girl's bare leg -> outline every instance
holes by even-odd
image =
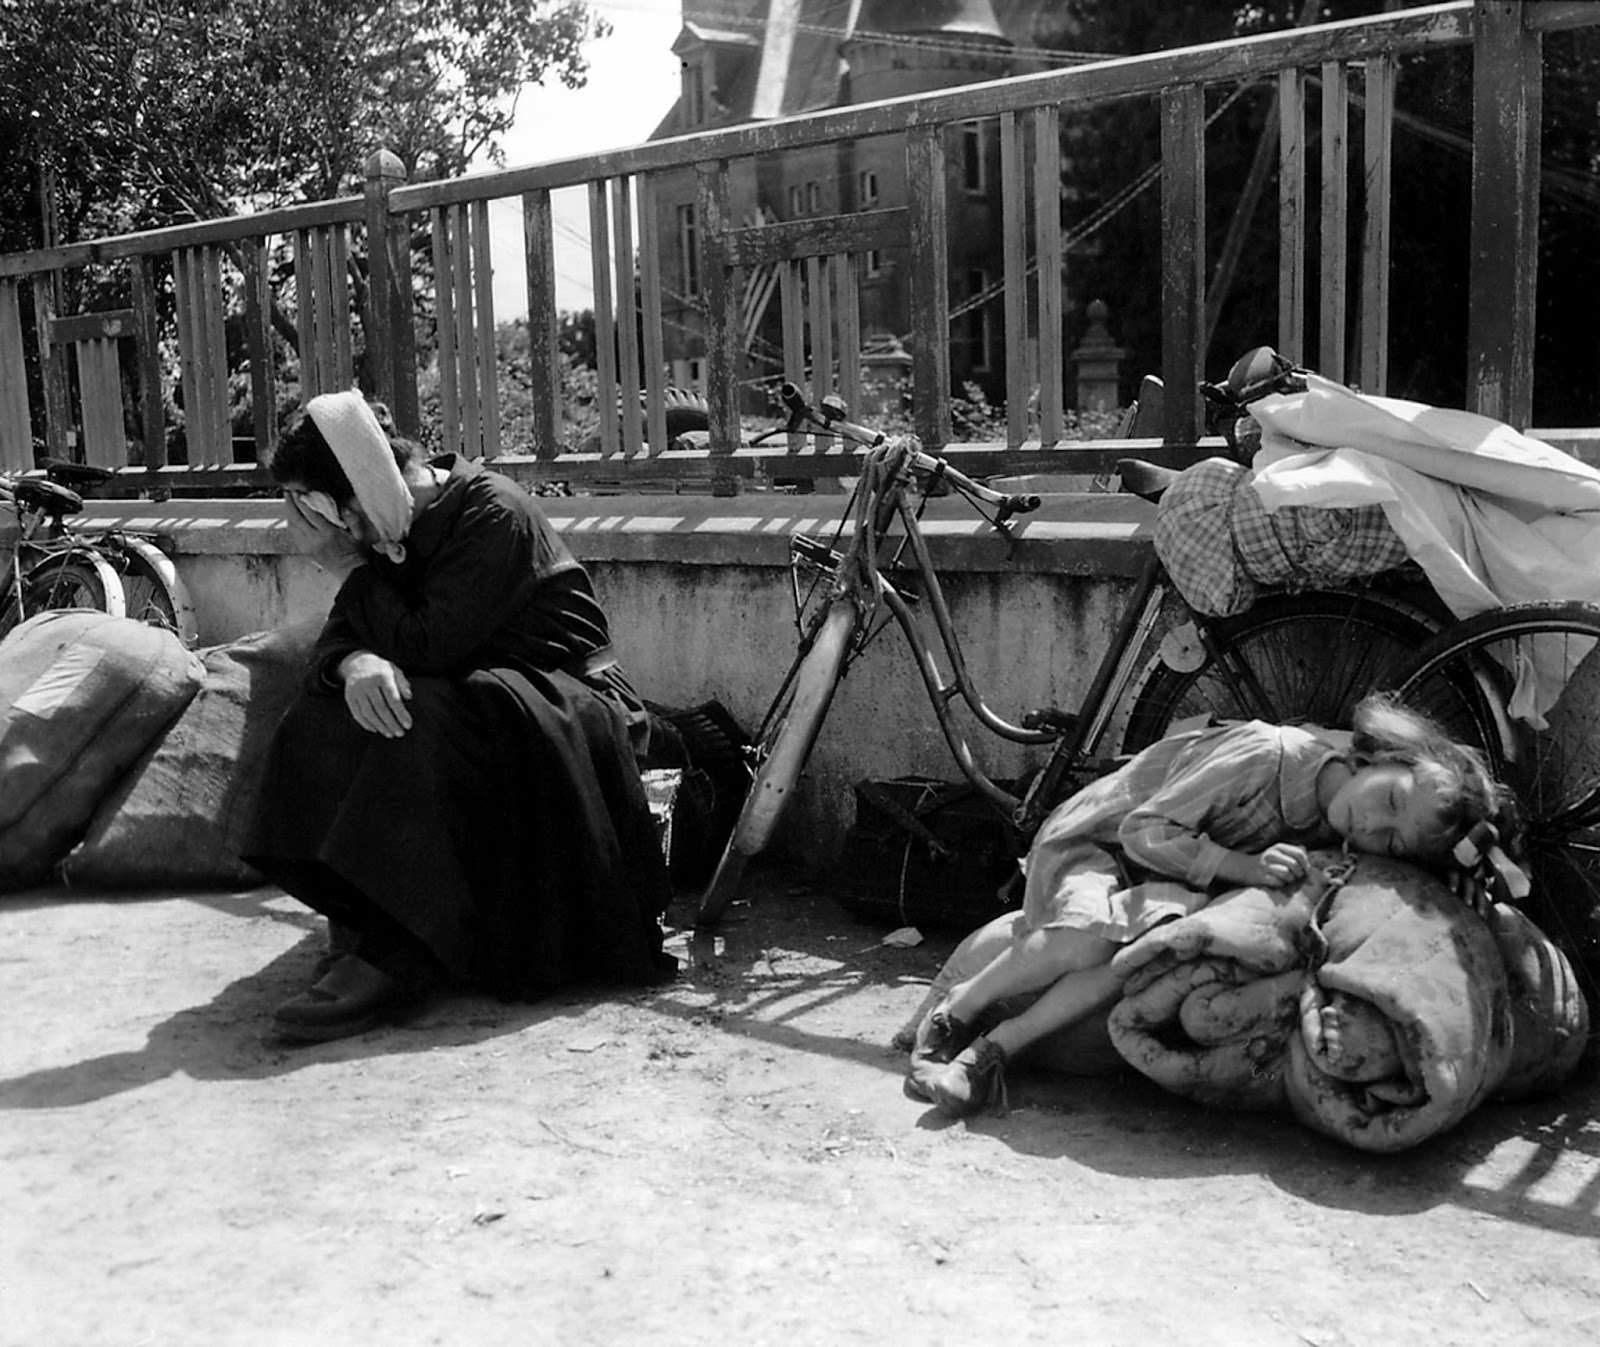
[[[1020,937],[972,976],[952,987],[945,1004],[947,1011],[961,1021],[972,1024],[986,1007],[1003,998],[1054,987],[1065,975],[1097,968],[1108,963],[1119,945],[1101,937],[1074,928],[1052,927],[1031,931]]]
[[[1123,979],[1107,963],[1064,974],[1025,1010],[1001,1023],[987,1033],[987,1038],[1011,1058],[1047,1034],[1074,1024],[1116,1000]]]

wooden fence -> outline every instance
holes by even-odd
[[[864,256],[891,245],[907,250],[912,407],[917,434],[971,472],[1101,472],[1125,447],[1065,440],[1063,233],[1058,200],[1062,122],[1119,99],[1154,98],[1160,106],[1162,376],[1167,389],[1195,388],[1209,333],[1204,239],[1207,90],[1251,80],[1275,81],[1278,101],[1279,348],[1330,374],[1382,392],[1386,381],[1394,71],[1403,55],[1471,46],[1474,89],[1467,385],[1472,408],[1525,427],[1532,407],[1543,37],[1551,31],[1600,24],[1597,4],[1463,0],[1368,18],[1069,68],[636,146],[590,157],[407,185],[392,154],[372,155],[363,195],[0,257],[0,469],[27,470],[40,452],[119,467],[124,489],[204,493],[259,482],[281,418],[273,398],[284,336],[293,337],[300,398],[352,384],[361,351],[366,385],[411,429],[418,423],[417,300],[429,300],[437,336],[426,362],[437,375],[441,442],[527,477],[685,483],[731,491],[741,478],[838,474],[838,448],[798,436],[761,453],[742,447],[739,395],[748,315],[738,278],[764,267],[782,298],[782,372],[816,392],[858,393],[863,339],[855,300]],[[1037,360],[1007,362],[1005,440],[951,445],[949,220],[946,197],[946,134],[976,121],[998,123],[1001,171],[1000,280],[1008,351],[1036,342]],[[906,204],[805,221],[742,223],[734,199],[756,158],[874,137],[898,137],[906,168]],[[587,193],[598,356],[599,447],[584,454],[560,443],[554,196],[574,187]],[[662,200],[692,180],[709,434],[705,451],[668,453]],[[507,454],[502,439],[488,207],[503,200],[519,203],[531,347],[524,379],[534,406],[533,454]],[[1161,445],[1141,444],[1143,456],[1186,463],[1200,434],[1195,397],[1167,396]],[[87,275],[123,277],[130,303],[108,313],[58,313]],[[1359,208],[1360,292],[1351,304],[1345,222]],[[168,405],[181,401],[187,462],[168,463]],[[1307,190],[1307,142],[1321,139],[1319,190]],[[1363,107],[1357,144],[1347,88],[1358,77]],[[1359,155],[1363,189],[1351,204],[1348,155]],[[245,334],[230,364],[228,328]]]

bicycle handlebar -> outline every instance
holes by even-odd
[[[831,419],[819,413],[807,403],[801,390],[793,383],[786,381],[780,387],[780,398],[790,413],[790,430],[797,430],[806,424],[823,433],[835,434],[868,447],[878,447],[887,438],[883,432],[839,418]]]
[[[917,449],[908,458],[913,471],[951,481],[960,491],[998,510],[1001,522],[1013,515],[1032,512],[1041,506],[1041,496],[1029,493],[1004,493],[995,491],[954,468],[946,460]],[[834,434],[869,448],[879,448],[888,441],[885,433],[841,418],[830,418],[810,406],[800,389],[786,380],[780,387],[780,398],[790,414],[787,430],[794,432],[808,426],[820,433]]]

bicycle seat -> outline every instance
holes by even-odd
[[[50,480],[70,488],[83,489],[97,487],[116,475],[114,470],[94,465],[82,464],[47,457],[41,464]]]
[[[1158,501],[1163,493],[1179,475],[1179,470],[1169,468],[1132,458],[1125,458],[1117,461],[1116,468],[1124,490],[1154,503]]]
[[[15,481],[13,493],[17,502],[28,509],[42,511],[56,518],[79,513],[83,507],[83,498],[76,492],[56,482],[28,478]]]

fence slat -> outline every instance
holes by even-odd
[[[1542,107],[1542,35],[1524,28],[1528,13],[1522,5],[1499,0],[1480,0],[1474,13],[1479,26],[1474,71],[1471,250],[1468,325],[1468,398],[1470,409],[1524,428],[1532,420]]]
[[[1026,282],[1026,184],[1023,177],[1024,143],[1017,113],[1005,113],[1001,118],[1001,158],[1003,301],[1006,366],[1007,446],[1015,449],[1027,439],[1028,420],[1027,409],[1031,392],[1028,363],[1026,359],[1028,290]]]
[[[207,366],[206,385],[208,394],[207,413],[207,428],[212,447],[209,462],[220,466],[233,462],[231,421],[229,414],[229,388],[221,270],[221,249],[215,245],[207,245],[200,250],[203,343],[202,356]]]
[[[533,410],[534,453],[541,458],[553,458],[560,451],[559,410],[562,405],[554,261],[553,227],[554,223],[550,191],[538,190],[525,193],[522,198],[530,354],[530,375]]]
[[[813,399],[817,405],[833,391],[833,327],[831,298],[826,280],[823,256],[805,258],[808,305],[808,316],[811,333],[811,380]],[[818,435],[815,440],[819,451],[826,452],[836,447],[834,436]]]
[[[430,238],[435,280],[436,359],[439,379],[441,444],[444,451],[465,456],[465,444],[462,432],[456,341],[454,274],[449,235],[449,210],[436,207],[430,214]]]
[[[806,315],[804,305],[803,278],[804,262],[799,259],[778,262],[781,305],[784,379],[798,388],[805,387],[807,366],[805,346]],[[790,454],[803,451],[809,438],[806,434],[795,432],[785,436]]]
[[[600,180],[589,183],[588,194],[592,281],[594,289],[594,302],[597,386],[601,455],[607,458],[621,452],[620,438],[616,349],[616,328],[611,287],[611,241],[606,207],[607,183]]]
[[[46,451],[51,457],[70,458],[70,433],[72,425],[69,401],[69,381],[64,348],[51,337],[50,327],[56,315],[55,278],[53,274],[43,273],[32,277],[36,338],[44,395]]]
[[[32,439],[27,389],[25,350],[23,342],[19,285],[13,278],[0,278],[0,470],[11,472],[24,471],[33,467]]]
[[[654,182],[649,174],[640,174],[637,183],[637,210],[639,225],[639,286],[644,338],[643,371],[647,423],[644,434],[652,453],[662,452],[668,446],[664,404],[666,363],[662,323],[660,248],[660,231]]]
[[[320,227],[310,232],[312,300],[315,317],[315,362],[317,367],[319,388],[327,392],[341,391],[341,382],[335,359],[335,317],[331,268],[331,242],[329,229]]]
[[[83,462],[94,465],[119,469],[126,464],[127,450],[121,395],[120,363],[116,338],[90,338],[74,342],[78,378],[83,434]]]
[[[838,390],[853,418],[861,413],[861,358],[862,346],[859,295],[859,277],[861,262],[858,255],[836,254],[829,258],[829,268],[832,276],[838,337]]]
[[[1344,381],[1348,280],[1348,127],[1349,103],[1344,66],[1334,61],[1321,65],[1321,181],[1319,251],[1319,317],[1318,370],[1331,380]]]
[[[1392,148],[1396,66],[1392,57],[1368,58],[1364,76],[1364,207],[1361,279],[1358,381],[1365,392],[1381,395],[1387,390],[1391,240]]]
[[[1034,199],[1037,204],[1035,227],[1039,305],[1038,372],[1041,446],[1060,443],[1064,433],[1063,263],[1064,257],[1059,206],[1061,171],[1059,111],[1054,105],[1034,110]]]
[[[275,400],[275,356],[269,322],[272,295],[267,267],[266,239],[245,241],[241,246],[243,269],[242,296],[251,385],[252,422],[257,462],[267,463],[278,439]]]
[[[457,384],[461,407],[463,455],[471,460],[481,457],[483,452],[477,371],[479,355],[474,324],[469,217],[469,207],[463,203],[449,209],[451,255],[455,301],[455,325],[458,375]]]
[[[634,298],[632,199],[630,179],[619,176],[612,184],[613,251],[618,341],[621,431],[623,453],[631,458],[641,452],[643,443],[638,344]]]
[[[294,232],[293,258],[296,302],[296,324],[301,405],[325,391],[320,382],[316,352],[317,340],[312,271],[313,267],[311,237],[309,229],[299,229]]]
[[[474,305],[477,333],[479,392],[483,441],[481,454],[493,458],[501,453],[497,350],[493,304],[491,241],[487,201],[480,200],[471,205],[473,271],[475,288]]]
[[[167,465],[167,457],[163,378],[159,347],[159,329],[154,272],[156,257],[146,256],[133,259],[130,266],[132,298],[135,312],[135,354],[138,384],[138,399],[143,466],[156,470]],[[273,397],[269,394],[265,403],[274,413]],[[275,414],[271,421],[275,437]]]
[[[738,304],[738,292],[732,281],[727,235],[730,221],[727,160],[696,163],[697,188],[696,209],[707,330],[706,343],[706,382],[712,459],[711,476],[713,495],[723,496],[737,493],[738,482],[726,462],[741,441],[738,404],[739,348],[734,342]]]
[[[348,389],[354,385],[349,279],[348,275],[349,255],[348,233],[345,225],[337,224],[329,229],[330,308],[332,313],[331,339],[332,381],[336,389]]]
[[[917,434],[929,449],[941,449],[951,439],[949,335],[948,234],[946,155],[940,127],[917,125],[906,132],[906,161],[910,211],[909,288],[911,341],[913,357],[913,403]]]
[[[1306,159],[1305,102],[1305,78],[1300,69],[1287,69],[1279,72],[1279,307],[1277,349],[1296,364],[1303,360],[1305,325],[1306,207],[1305,177]]]
[[[197,326],[194,295],[195,283],[192,262],[193,248],[183,248],[173,254],[175,313],[178,331],[179,372],[183,416],[186,464],[199,467],[204,461],[197,453],[199,408],[203,405],[198,382],[200,377],[197,362],[197,352],[201,337]]]
[[[1162,265],[1162,373],[1165,390],[1164,432],[1167,442],[1189,443],[1198,436],[1197,386],[1202,374],[1201,357],[1204,311],[1204,117],[1203,88],[1187,84],[1164,92],[1161,101]]]

